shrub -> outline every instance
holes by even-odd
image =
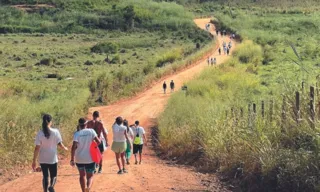
[[[98,53],[106,53],[107,55],[112,54],[118,53],[117,52],[119,47],[118,44],[111,42],[108,42],[104,43],[99,43],[94,46],[91,48],[91,52]]]

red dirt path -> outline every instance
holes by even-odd
[[[92,192],[109,191],[115,192],[142,191],[162,192],[171,191],[222,191],[227,191],[214,175],[206,175],[197,173],[189,167],[177,165],[170,165],[165,161],[159,159],[151,148],[147,147],[144,150],[144,159],[142,165],[131,165],[127,167],[130,173],[122,175],[117,175],[117,168],[112,151],[108,149],[104,158],[104,169],[102,174],[95,174]],[[120,101],[109,106],[98,107],[90,108],[89,114],[96,110],[100,111],[101,116],[109,131],[109,142],[112,139],[111,126],[114,121],[115,117],[120,115],[128,119],[131,124],[136,120],[140,120],[142,126],[146,129],[147,133],[150,133],[150,128],[154,119],[163,111],[170,96],[170,93],[165,95],[162,92],[162,81],[159,81],[147,90],[130,99]],[[32,173],[25,176],[0,186],[0,192],[16,192],[20,191],[35,192],[42,191],[41,181],[42,179],[41,173]],[[57,192],[66,192],[81,191],[79,186],[77,169],[70,166],[65,163],[61,163],[58,172],[58,182],[55,188]],[[208,66],[204,57],[203,61],[187,69],[172,75],[164,79],[168,83],[173,79],[178,89],[184,84],[183,83],[193,78]],[[196,19],[195,21],[198,26],[203,29],[210,19]],[[219,56],[216,51],[212,56],[217,57],[217,63],[220,64],[228,58],[226,55]],[[204,185],[204,181],[211,181],[210,190]],[[219,42],[224,41],[219,35]],[[232,43],[234,48],[235,42]]]

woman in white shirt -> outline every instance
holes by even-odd
[[[43,175],[43,191],[47,192],[49,189],[49,192],[54,192],[54,186],[56,182],[57,178],[57,164],[58,160],[57,153],[57,145],[63,149],[68,150],[63,144],[61,136],[59,130],[51,128],[52,122],[52,118],[49,114],[45,114],[43,117],[42,130],[39,131],[36,137],[35,144],[36,146],[34,152],[34,156],[32,166],[33,170],[37,169],[36,168],[36,160],[39,155],[39,161]],[[50,187],[48,182],[49,176],[50,171]]]
[[[126,151],[127,145],[128,136],[127,135],[127,128],[121,124],[123,124],[123,118],[121,117],[117,117],[115,122],[112,127],[113,133],[113,141],[112,145],[111,150],[115,152],[116,157],[116,161],[119,169],[118,174],[127,173],[127,171],[125,168],[125,156],[124,152]],[[120,159],[121,157],[122,167],[121,169]],[[130,149],[131,147],[131,142],[130,144]]]

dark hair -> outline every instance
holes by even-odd
[[[86,122],[85,118],[80,118],[78,121],[78,125],[77,129],[80,130],[80,128],[84,128],[86,124]]]
[[[51,115],[47,114],[44,114],[43,116],[42,129],[44,134],[47,139],[49,139],[50,135],[50,131],[48,125],[52,120],[52,119]]]
[[[134,124],[139,125],[139,121],[138,120],[134,122],[136,123]]]
[[[93,117],[97,118],[98,117],[100,116],[98,111],[94,111],[93,113]]]
[[[119,116],[119,117],[116,118],[116,124],[121,125],[123,122],[123,118]]]
[[[127,120],[125,120],[127,119],[123,120],[123,125],[127,128],[127,132],[129,132],[129,124]]]

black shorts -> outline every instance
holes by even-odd
[[[76,163],[77,166],[79,171],[84,171],[88,173],[94,173],[96,166],[96,164],[95,163],[83,164]]]
[[[142,153],[143,145],[144,144],[140,145],[133,144],[133,154],[137,154],[139,151],[140,155]]]
[[[99,149],[101,153],[103,153],[105,149],[104,150],[104,145],[102,140],[101,142],[98,146]]]

